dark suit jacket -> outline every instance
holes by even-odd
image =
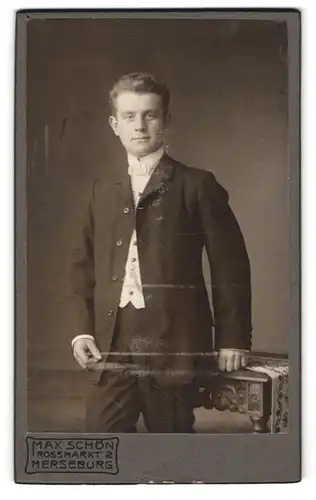
[[[211,173],[187,167],[165,154],[151,177],[135,211],[127,166],[117,172],[117,178],[98,180],[94,183],[86,219],[81,232],[81,236],[73,254],[71,274],[75,325],[70,336],[86,333],[94,335],[101,351],[106,352],[110,351],[117,310],[119,302],[131,235],[135,225],[137,230],[140,267],[145,303],[151,318],[149,329],[154,352],[159,348],[163,352],[208,352],[214,348],[251,348],[251,300],[250,267],[243,237],[235,217],[228,203],[228,194]],[[211,272],[214,323],[202,272],[201,257],[204,245],[207,251]],[[168,357],[164,366],[192,369],[192,359],[188,356]],[[212,327],[215,323],[215,347],[212,340]]]

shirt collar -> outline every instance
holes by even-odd
[[[128,166],[129,164],[128,173],[130,175],[141,175],[150,176],[164,154],[164,148],[163,146],[154,152],[147,155],[139,158],[128,153]]]

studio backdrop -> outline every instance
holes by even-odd
[[[27,248],[28,295],[27,302],[28,361],[31,369],[71,370],[75,365],[67,339],[72,319],[70,315],[68,271],[72,248],[87,199],[89,183],[104,170],[112,171],[126,167],[126,156],[108,124],[108,93],[115,79],[122,74],[137,71],[152,72],[167,84],[170,90],[172,118],[168,134],[168,151],[171,156],[192,167],[212,171],[229,193],[231,205],[242,229],[251,262],[252,280],[253,350],[287,354],[289,319],[289,240],[287,106],[287,40],[285,24],[271,21],[209,20],[125,19],[73,20],[30,20],[27,29]],[[204,258],[205,277],[210,284],[208,267]],[[36,379],[32,391],[36,396]]]

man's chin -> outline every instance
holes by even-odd
[[[139,144],[138,146],[131,148],[130,147],[129,153],[133,154],[132,155],[140,157],[145,156],[155,151],[158,148],[151,147],[147,145],[141,145]]]

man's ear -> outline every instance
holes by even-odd
[[[117,129],[117,121],[116,117],[111,115],[109,118],[109,124],[116,136],[118,136],[119,135]]]

